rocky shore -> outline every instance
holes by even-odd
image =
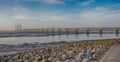
[[[69,43],[65,42],[65,44],[63,44],[61,43],[62,46],[47,47],[34,49],[22,51],[23,52],[19,52],[15,54],[9,55],[0,56],[0,62],[99,62],[99,61],[101,58],[111,47],[113,45],[120,43],[120,39],[109,39],[105,40],[94,40],[82,42],[71,42]],[[58,45],[60,44],[59,42]],[[54,42],[53,44],[55,44]]]

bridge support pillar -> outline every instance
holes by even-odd
[[[40,34],[40,30],[38,28],[37,32],[38,36]]]
[[[49,29],[44,29],[46,30],[45,33],[48,34],[49,33]]]
[[[119,31],[120,30],[116,29],[116,34],[117,38],[119,35]]]
[[[89,36],[89,29],[87,29],[86,32],[87,36]]]
[[[75,29],[75,34],[80,34],[78,33],[79,29]]]
[[[41,29],[40,32],[42,35],[44,33],[44,29]]]
[[[71,29],[66,29],[66,34],[69,34],[69,30]]]
[[[58,30],[58,34],[62,34],[60,27]]]
[[[51,32],[53,36],[55,33],[55,28],[52,28]]]
[[[99,32],[100,36],[102,36],[103,32],[103,30],[101,28]]]

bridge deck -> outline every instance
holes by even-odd
[[[106,54],[101,60],[101,62],[120,62],[120,44],[118,45],[114,45]]]

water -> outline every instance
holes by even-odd
[[[12,37],[4,38],[0,38],[0,44],[8,44],[13,45],[14,44],[15,45],[25,43],[33,43],[37,42],[42,43],[46,43],[56,41],[56,42],[59,41],[70,41],[68,42],[75,41],[85,40],[89,40],[102,39],[110,39],[115,38],[120,38],[120,35],[117,37],[116,36],[115,34],[104,34],[101,36],[98,34],[91,34],[88,36],[85,34],[80,34],[78,35],[61,35],[47,36],[33,37]]]

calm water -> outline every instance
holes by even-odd
[[[29,43],[33,43],[37,42],[42,43],[46,43],[56,41],[56,42],[59,41],[70,41],[68,42],[74,41],[85,40],[89,40],[102,39],[110,39],[115,38],[120,38],[120,35],[117,37],[116,36],[115,34],[104,34],[101,36],[98,34],[91,34],[88,36],[85,34],[81,34],[77,35],[60,35],[48,36],[34,37],[12,37],[4,38],[0,38],[0,44],[16,44]]]

